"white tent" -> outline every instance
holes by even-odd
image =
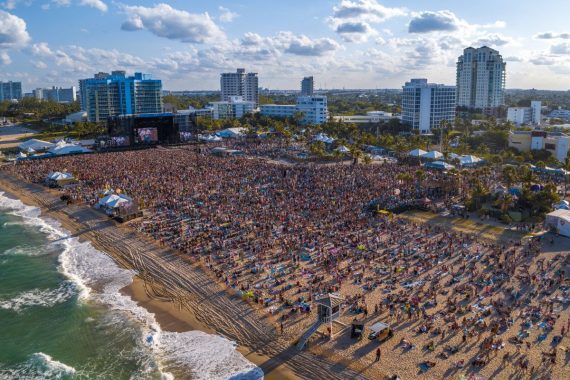
[[[48,152],[55,155],[62,155],[82,153],[88,153],[92,151],[79,145],[66,143],[64,140],[58,142],[55,146],[49,149]]]
[[[464,155],[459,158],[460,165],[462,166],[466,166],[475,165],[482,162],[483,160],[478,157],[471,155]]]
[[[222,138],[218,136],[212,135],[200,135],[198,138],[198,139],[203,141],[210,142],[222,141]]]
[[[246,128],[228,128],[216,133],[217,136],[224,138],[237,138],[245,136],[245,134],[247,130]]]
[[[559,234],[570,238],[570,210],[559,209],[546,215],[545,223],[545,227],[550,228],[554,230]]]
[[[69,173],[55,172],[53,172],[48,175],[48,180],[56,181],[61,180],[68,179],[72,179],[73,177],[73,175]]]
[[[18,145],[18,148],[23,151],[28,151],[26,150],[31,149],[34,151],[46,150],[54,146],[55,144],[48,142],[36,139],[30,139]]]
[[[329,144],[333,143],[335,140],[334,138],[330,137],[323,133],[318,133],[314,138],[315,141],[319,141]]]
[[[114,193],[106,196],[100,199],[97,205],[99,207],[110,209],[116,208],[123,204],[132,202],[131,198],[123,194],[114,194]]]
[[[335,150],[342,153],[346,153],[350,152],[350,149],[345,146],[341,146],[335,149]]]
[[[457,159],[459,159],[461,156],[455,153],[449,153],[448,155],[448,159],[452,160]]]
[[[427,153],[427,152],[421,149],[414,149],[408,153],[408,156],[415,157],[421,157]]]
[[[426,159],[437,160],[441,159],[445,156],[440,152],[436,151],[431,151],[422,155],[421,157]]]

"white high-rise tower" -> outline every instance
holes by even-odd
[[[241,96],[244,101],[254,102],[257,108],[259,101],[259,96],[258,92],[259,82],[257,73],[246,73],[244,68],[240,68],[234,73],[222,73],[220,81],[221,89],[221,100],[225,102],[230,101],[230,97]]]
[[[456,83],[457,91],[457,106],[476,109],[490,109],[499,107],[504,105],[506,73],[506,64],[499,52],[485,46],[477,49],[470,47],[464,50],[464,54],[458,58]]]

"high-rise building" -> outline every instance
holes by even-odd
[[[76,87],[73,86],[70,88],[52,87],[51,89],[45,88],[40,88],[33,90],[33,95],[36,99],[41,100],[51,100],[60,103],[68,103],[73,102],[77,100]]]
[[[295,113],[299,113],[303,115],[301,123],[305,125],[321,124],[327,121],[329,116],[328,111],[328,104],[326,96],[312,96],[299,96],[295,105],[264,104],[260,106],[260,113],[265,116],[280,118],[293,117]]]
[[[499,52],[485,46],[477,49],[470,47],[464,50],[464,54],[458,58],[457,67],[456,83],[457,89],[457,106],[475,109],[493,109],[504,105],[506,73],[506,64]]]
[[[309,76],[311,77],[304,77],[302,81],[301,82],[301,95],[304,96],[312,96],[314,93],[314,81],[313,76]]]
[[[427,79],[413,79],[403,85],[402,106],[402,122],[407,125],[423,134],[430,134],[432,129],[436,129],[441,127],[444,120],[450,123],[454,123],[456,107],[456,88],[453,86],[448,86],[441,84],[428,83]]]
[[[7,82],[0,82],[0,101],[9,100],[20,100],[22,97],[22,89],[21,82],[15,82],[9,81]]]
[[[95,74],[94,78],[79,80],[80,90],[80,100],[82,109],[87,112],[88,121],[97,122],[107,120],[109,116],[160,113],[162,112],[162,82],[151,78],[149,74],[136,73],[132,76],[127,76],[125,71],[114,71],[110,74],[104,73]]]
[[[226,102],[230,101],[230,97],[235,96],[242,96],[243,101],[254,102],[256,108],[259,103],[259,82],[257,73],[246,73],[244,68],[240,68],[234,73],[222,73],[220,81],[221,89],[221,101]]]

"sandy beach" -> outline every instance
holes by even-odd
[[[563,378],[570,362],[568,327],[570,240],[547,233],[542,239],[525,237],[525,232],[511,230],[476,217],[445,217],[429,212],[397,215],[369,212],[369,199],[379,199],[385,205],[400,206],[430,197],[451,203],[457,202],[454,181],[438,171],[430,174],[418,193],[413,182],[400,182],[396,177],[416,169],[399,165],[283,165],[250,157],[231,159],[217,158],[187,147],[59,158],[3,167],[0,185],[29,203],[42,206],[45,215],[61,221],[65,228],[112,256],[119,265],[137,271],[138,279],[126,292],[154,313],[167,331],[203,330],[215,332],[237,343],[246,357],[259,365],[268,378],[384,379],[389,377],[429,379],[444,378]],[[139,199],[145,214],[127,223],[118,224],[90,205],[101,204],[104,188]],[[63,169],[80,178],[81,186],[66,189],[64,194],[74,200],[70,205],[59,200],[63,192],[41,186],[47,173]],[[334,293],[342,305],[333,322],[319,310],[317,298]],[[380,321],[394,330],[390,340],[368,340],[370,327]],[[366,325],[362,340],[350,336],[353,321]],[[407,195],[395,199],[390,195],[394,186],[403,187]],[[261,154],[274,147],[253,145],[249,154]],[[491,184],[495,176],[478,174]]]
[[[32,137],[36,132],[28,128],[23,127],[18,125],[12,125],[8,126],[0,126],[0,148],[5,149],[18,147],[17,146],[21,143],[21,139],[27,137]]]
[[[171,250],[159,246],[128,228],[120,227],[104,215],[86,206],[67,205],[59,199],[59,193],[41,186],[25,183],[1,172],[0,177],[0,189],[14,195],[26,204],[40,207],[43,215],[59,221],[73,236],[90,241],[96,248],[108,254],[122,267],[136,270],[139,275],[132,285],[122,290],[155,315],[163,330],[176,332],[199,330],[210,333],[214,332],[238,343],[240,353],[263,370],[267,379],[324,378],[329,379],[366,378],[344,365],[332,362],[311,352],[297,350],[290,341],[278,335],[273,323],[252,310],[251,306],[224,289],[200,268],[191,264]]]

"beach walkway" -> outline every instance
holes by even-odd
[[[25,203],[41,207],[43,215],[56,219],[75,237],[91,241],[96,248],[110,255],[120,266],[135,270],[153,295],[172,302],[192,313],[198,321],[219,333],[256,353],[269,358],[260,366],[269,379],[272,371],[283,364],[296,376],[306,379],[365,379],[362,375],[339,363],[332,363],[321,357],[306,351],[300,351],[279,335],[269,321],[260,317],[246,302],[224,290],[203,271],[172,250],[160,247],[154,242],[138,234],[130,228],[121,227],[101,213],[89,207],[78,205],[67,205],[55,195],[42,186],[29,184],[0,173],[0,189],[16,195]]]

